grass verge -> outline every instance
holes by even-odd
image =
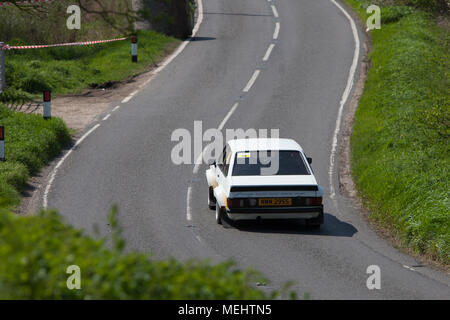
[[[381,13],[382,29],[371,31],[372,41],[372,50],[369,55],[371,66],[356,114],[351,141],[352,153],[352,174],[358,190],[370,212],[370,218],[394,233],[401,243],[419,253],[444,264],[449,265],[450,231],[450,208],[448,187],[450,162],[449,146],[450,128],[450,99],[448,90],[450,86],[449,67],[449,32],[437,26],[431,14],[412,7],[400,5],[383,7]],[[360,15],[365,22],[367,16],[364,9],[370,4],[363,0],[346,0]]]
[[[69,144],[71,140],[71,134],[61,119],[53,118],[49,120],[45,120],[39,115],[31,115],[12,111],[0,104],[0,125],[5,127],[5,148],[6,162],[0,162],[0,207],[5,206],[11,209],[20,203],[20,193],[25,186],[29,176],[34,174],[56,156],[60,150]]]
[[[54,95],[80,93],[87,87],[116,82],[124,80],[132,76],[143,72],[158,61],[178,44],[180,40],[152,31],[139,31],[138,36],[138,63],[132,63],[130,54],[131,46],[129,40],[97,45],[74,47],[65,47],[29,50],[11,50],[6,52],[5,62],[6,66],[6,78],[7,88],[0,97],[2,101],[20,102],[35,99],[42,99],[42,90],[51,90]],[[20,44],[14,41],[8,44]]]

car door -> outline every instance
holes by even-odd
[[[224,149],[221,156],[219,158],[217,164],[216,174],[216,178],[219,184],[222,188],[224,192],[227,192],[229,186],[228,185],[228,180],[227,178],[230,165],[231,157],[231,150],[229,146],[227,145]]]

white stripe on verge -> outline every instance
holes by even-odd
[[[358,33],[355,22],[342,6],[341,6],[334,0],[330,1],[339,8],[350,22],[355,44],[353,60],[349,73],[347,84],[342,96],[339,109],[338,114],[336,121],[336,125],[332,140],[332,146],[330,156],[329,171],[330,193],[330,198],[333,199],[335,198],[335,190],[333,180],[333,176],[335,164],[335,156],[337,148],[338,141],[337,141],[340,130],[341,121],[343,110],[343,108],[347,101],[352,89],[359,58],[360,44]]]
[[[278,21],[275,26],[274,35],[273,33],[273,38],[274,40],[278,39],[280,28],[280,24]]]
[[[61,159],[57,164],[53,170],[51,175],[44,192],[43,199],[43,207],[46,209],[48,206],[48,195],[57,172],[59,168],[70,154],[71,154],[78,145],[82,143],[84,139],[85,139],[101,125],[97,124],[82,136],[75,144]]]
[[[254,84],[260,73],[260,70],[256,69],[251,78],[244,89],[243,88],[243,92],[249,92],[252,87]]]
[[[275,46],[275,44],[271,44],[267,50],[265,55],[263,59],[263,61],[268,61],[268,60],[270,57],[272,51]]]

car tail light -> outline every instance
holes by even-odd
[[[306,198],[306,200],[305,204],[309,206],[318,206],[322,204],[322,197],[313,197],[309,198]]]
[[[244,207],[244,200],[242,199],[227,199],[227,204],[228,208]]]

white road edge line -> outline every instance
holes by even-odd
[[[268,48],[265,55],[263,59],[263,61],[268,61],[268,60],[270,57],[271,53],[275,46],[275,44],[271,44]]]
[[[251,78],[244,89],[243,88],[243,92],[249,92],[252,87],[256,81],[260,73],[260,71],[258,68],[253,74]]]
[[[273,33],[273,38],[274,40],[278,39],[280,28],[280,24],[278,21],[275,26],[274,35]]]
[[[123,99],[121,103],[126,103],[130,101],[134,96],[135,95],[138,93],[138,90],[137,90],[133,92],[128,96],[124,99]]]
[[[142,88],[153,80],[154,76],[161,72],[166,66],[170,64],[185,48],[190,41],[189,40],[196,35],[198,31],[203,20],[203,5],[202,0],[198,0],[198,11],[199,15],[195,26],[192,32],[192,37],[181,44],[176,51],[169,56],[159,67],[152,72],[151,78],[146,81],[141,87]],[[58,163],[56,167],[54,168],[50,178],[47,183],[43,198],[43,207],[47,209],[48,203],[48,195],[52,184],[54,180],[58,169],[74,149],[77,146],[90,134],[98,128],[101,124],[97,124],[77,141],[76,143]],[[116,106],[113,111],[119,108],[121,106]],[[139,91],[135,91],[136,93]]]
[[[273,13],[276,19],[277,17],[278,19],[279,15],[277,9],[275,6],[276,5],[271,5]]]
[[[403,265],[403,267],[409,270],[414,271],[416,270],[412,267],[406,266],[408,265]]]
[[[96,124],[96,125],[83,135],[75,144],[60,160],[54,168],[52,172],[49,180],[46,186],[43,197],[43,207],[46,209],[48,206],[48,195],[59,168],[67,158],[75,149],[78,145],[79,145],[93,132],[100,126],[100,124]]]
[[[352,89],[355,75],[359,59],[360,43],[358,33],[355,22],[342,6],[338,4],[335,0],[330,1],[339,8],[350,22],[353,35],[355,43],[355,48],[354,52],[353,61],[350,69],[346,87],[343,93],[340,103],[338,114],[336,121],[336,125],[332,141],[332,146],[330,156],[329,172],[330,192],[330,198],[333,199],[335,198],[335,190],[333,182],[333,175],[335,163],[335,156],[337,148],[338,140],[338,136],[340,131],[340,127],[342,118],[343,108],[347,101]]]
[[[187,204],[186,217],[188,221],[190,221],[192,220],[191,207],[191,192],[192,188],[190,184],[187,191]]]
[[[111,115],[112,114],[107,114],[102,120],[102,121],[106,121]]]

